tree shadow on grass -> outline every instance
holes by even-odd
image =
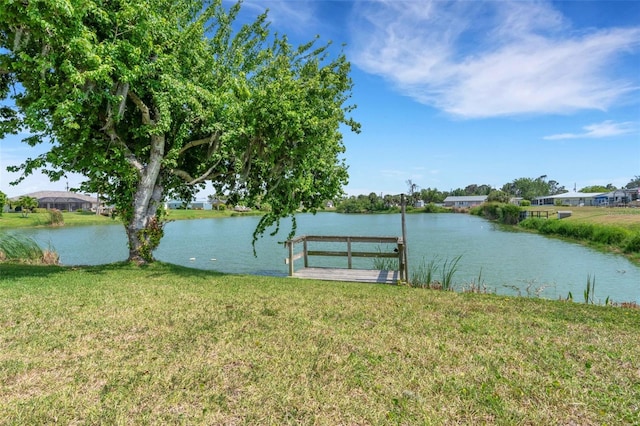
[[[79,266],[43,265],[37,265],[17,263],[0,263],[0,281],[9,280],[27,277],[48,277],[80,270],[87,273],[98,275],[111,272],[125,272],[128,270],[135,274],[146,273],[151,277],[168,276],[172,275],[184,278],[199,279],[208,279],[214,277],[228,275],[217,271],[195,269],[163,262],[155,262],[151,264],[139,266],[133,263],[124,261],[101,265]]]
[[[43,277],[57,275],[65,272],[68,268],[57,265],[43,265],[20,263],[0,263],[0,281],[26,277]]]

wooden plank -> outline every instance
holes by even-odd
[[[398,254],[394,252],[393,253],[373,252],[351,252],[350,255],[353,257],[374,258],[398,258]],[[344,257],[348,257],[349,253],[348,251],[337,251],[315,250],[308,250],[308,256],[323,256]]]
[[[348,241],[362,243],[396,243],[402,238],[390,236],[343,236],[322,236],[311,235],[307,236],[298,237],[290,241],[298,242],[303,240],[315,242],[346,242]]]
[[[399,275],[398,271],[390,271],[335,268],[326,268],[311,267],[300,269],[294,273],[293,277],[331,281],[363,282],[368,283],[379,283],[396,284],[399,279]]]

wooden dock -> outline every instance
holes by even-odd
[[[298,270],[294,272],[293,277],[331,281],[342,281],[353,282],[374,283],[397,284],[399,280],[399,271],[353,269],[335,268],[307,267]]]
[[[407,273],[405,256],[406,252],[403,239],[399,237],[340,236],[299,236],[286,241],[289,256],[285,261],[289,266],[289,276],[293,277],[335,281],[345,281],[375,283],[395,283],[406,281]],[[397,259],[397,270],[386,270],[356,269],[352,267],[352,259],[357,257],[366,258],[388,258]],[[311,267],[309,259],[312,256],[347,257],[347,268]],[[353,250],[353,245],[362,243],[367,244],[395,244],[395,248],[392,252]],[[310,250],[308,242],[321,243],[346,243],[346,250]],[[304,267],[296,271],[294,262],[299,259],[304,259]],[[303,248],[301,252],[296,252],[294,247],[300,243]]]

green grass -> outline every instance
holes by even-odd
[[[0,424],[315,424],[634,424],[640,419],[639,310],[492,295],[455,293],[396,286],[325,282],[271,277],[227,275],[160,264],[139,268],[124,264],[77,268],[0,264]]]
[[[3,213],[0,217],[0,229],[22,228],[33,227],[50,226],[51,218],[50,213],[43,209],[39,209],[34,213],[29,213],[27,217],[23,217],[20,213]],[[87,225],[114,224],[121,224],[118,220],[88,212],[62,212],[64,226]]]
[[[23,217],[20,213],[3,213],[0,217],[0,229],[48,226],[50,225],[51,217],[49,213],[43,209],[38,209],[37,213],[30,213],[27,217]],[[263,213],[258,211],[254,211],[243,213],[234,212],[233,210],[170,210],[167,219],[170,220],[182,220],[225,217],[252,215],[259,215]],[[122,223],[119,219],[103,216],[90,212],[62,212],[63,218],[64,226],[87,225],[118,224]]]

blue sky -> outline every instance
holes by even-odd
[[[487,184],[498,188],[516,178],[546,176],[569,189],[608,184],[623,186],[640,173],[640,1],[428,1],[245,0],[242,18],[248,18],[269,7],[273,30],[289,36],[291,43],[298,44],[319,36],[321,42],[332,41],[336,49],[342,46],[352,64],[354,118],[362,124],[361,134],[344,133],[350,180],[345,192],[353,195],[371,193],[395,194],[407,191],[407,179],[420,186],[449,190],[473,184]],[[66,182],[49,183],[45,177],[33,176],[14,188],[7,183],[13,178],[5,168],[37,153],[9,138],[0,143],[0,190],[12,196],[43,189],[65,189]],[[71,176],[70,187],[80,179]]]

